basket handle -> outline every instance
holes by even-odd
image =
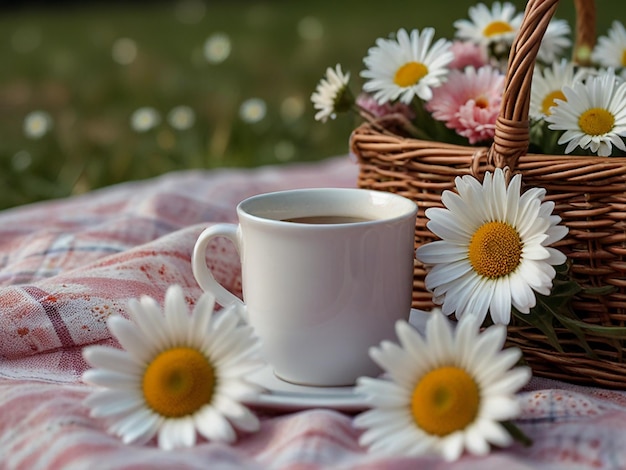
[[[558,0],[528,0],[522,23],[511,48],[505,79],[502,103],[495,130],[494,141],[488,152],[488,161],[497,168],[507,167],[514,169],[519,158],[527,153],[529,142],[529,111],[531,83],[536,58],[542,38],[557,8]],[[595,43],[595,5],[593,0],[574,0],[576,11],[576,42],[572,59],[578,64],[585,65],[589,63],[591,51]]]

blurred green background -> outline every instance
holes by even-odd
[[[146,178],[177,170],[231,166],[253,166],[320,159],[347,153],[350,130],[357,124],[350,115],[324,125],[315,121],[310,95],[327,67],[339,63],[352,74],[352,90],[358,91],[362,59],[375,40],[401,28],[436,27],[438,37],[453,35],[453,20],[467,17],[467,9],[476,2],[453,0],[433,1],[306,0],[298,1],[179,0],[158,2],[15,4],[0,11],[0,209],[51,198],[62,197],[125,181]],[[604,34],[613,18],[626,18],[626,3],[598,0],[598,34]],[[573,1],[562,1],[556,16],[574,22]],[[513,1],[518,8],[523,9],[524,1]]]

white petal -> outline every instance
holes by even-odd
[[[439,240],[420,246],[416,251],[416,256],[418,260],[427,265],[432,265],[444,263],[453,263],[467,258],[467,246],[462,246]]]
[[[188,327],[187,342],[190,346],[200,349],[202,346],[203,341],[209,330],[211,321],[213,317],[213,313],[215,306],[215,298],[211,293],[205,292],[199,298],[192,312]]]
[[[490,279],[477,277],[477,282],[472,286],[471,291],[468,291],[469,297],[464,305],[461,305],[458,310],[461,315],[470,314],[484,321],[484,319],[489,308],[496,291],[496,285]]]
[[[213,404],[217,410],[223,414],[237,428],[245,431],[252,432],[257,431],[260,427],[260,423],[257,417],[246,407],[242,405],[242,404],[223,394],[219,394],[214,399]]]
[[[514,226],[517,220],[517,216],[519,208],[519,203],[521,188],[521,175],[517,174],[512,179],[509,185],[507,192],[505,212],[506,212],[504,220],[512,221]]]
[[[134,391],[139,390],[141,384],[139,376],[120,373],[103,369],[89,369],[83,373],[82,379],[86,382],[108,388],[113,388]]]
[[[221,343],[225,341],[228,342],[230,336],[237,326],[240,318],[234,314],[234,310],[228,309],[222,309],[214,318],[211,323],[212,329],[207,335],[203,343],[203,349],[212,348],[219,348]]]
[[[164,349],[168,344],[169,338],[167,329],[164,325],[164,318],[159,306],[155,300],[146,301],[140,302],[135,299],[131,299],[128,304],[128,309],[130,318],[148,341],[158,349]]]
[[[467,260],[462,260],[460,261],[443,265],[435,265],[427,274],[425,280],[426,286],[428,290],[434,290],[443,285],[471,275],[474,276],[473,270],[470,264]]]
[[[159,430],[158,437],[158,444],[161,449],[166,450],[172,450],[176,448],[175,440],[176,438],[174,420],[170,419],[165,419],[161,426]]]
[[[177,347],[185,344],[187,338],[189,321],[189,313],[182,289],[179,285],[171,285],[167,290],[165,298],[165,323],[168,329],[168,333],[171,347]]]
[[[209,440],[230,443],[234,442],[236,438],[236,434],[230,423],[216,410],[211,406],[206,406],[197,413],[195,421],[199,432]]]
[[[493,295],[490,307],[490,314],[493,322],[508,325],[510,321],[511,309],[511,293],[508,278],[502,278],[497,281],[496,288]]]
[[[483,367],[480,365],[476,368],[475,375],[480,382],[484,384],[491,383],[515,365],[523,355],[520,349],[516,347],[510,347],[499,352],[496,357],[491,358],[488,367]]]
[[[370,347],[369,354],[372,360],[388,373],[393,379],[402,383],[413,380],[412,372],[412,358],[398,345],[389,341],[382,341],[379,347]]]
[[[375,379],[367,377],[361,377],[357,382],[355,393],[365,395],[369,404],[376,407],[399,407],[407,405],[410,401],[410,393],[406,388],[399,386],[395,383],[389,380]]]
[[[504,421],[516,418],[521,414],[521,408],[519,402],[513,397],[499,395],[497,396],[492,396],[488,397],[484,400],[483,417],[496,421]]]
[[[154,413],[145,407],[121,418],[113,423],[109,428],[110,432],[121,436],[125,442],[131,442],[126,440],[126,436],[129,435],[128,439],[135,437],[136,439],[142,435],[141,430],[148,432],[154,428],[152,426],[155,422]]]
[[[450,324],[445,316],[441,314],[433,314],[427,325],[427,332],[428,344],[431,351],[433,363],[439,366],[451,362],[454,349],[454,345],[452,331]]]
[[[249,360],[246,360],[231,364],[227,367],[217,366],[219,379],[220,380],[244,379],[252,373],[267,365],[267,363],[261,360],[255,361]]]
[[[214,337],[214,341],[206,346],[206,350],[214,362],[222,368],[226,364],[231,365],[226,370],[234,368],[234,361],[233,359],[237,357],[239,353],[243,353],[239,357],[243,359],[252,358],[253,349],[250,348],[256,343],[251,337],[250,328],[239,328],[221,337]],[[255,363],[251,363],[253,369],[259,366]],[[239,365],[247,364],[244,362]]]
[[[236,400],[243,401],[257,400],[259,393],[264,390],[261,386],[255,383],[249,382],[243,378],[222,378],[217,385],[219,392],[224,394]]]
[[[444,191],[441,198],[442,202],[458,222],[458,225],[463,228],[461,230],[469,237],[471,237],[478,225],[477,221],[479,220],[478,216],[474,210],[466,204],[464,200],[457,194],[450,191]]]
[[[118,389],[102,389],[89,395],[83,402],[85,406],[91,408],[91,415],[95,417],[105,417],[133,412],[146,405],[140,394]]]
[[[565,255],[560,251],[556,249],[547,247],[547,249],[550,255],[546,262],[554,266],[558,266],[563,264],[565,263],[567,259]]]
[[[539,243],[526,243],[522,251],[522,259],[545,260],[549,257],[549,253],[547,249]],[[544,239],[547,235],[543,234],[539,238]]]
[[[485,392],[492,394],[509,394],[516,393],[517,391],[528,383],[532,375],[531,369],[528,367],[518,367],[509,371],[498,379],[492,382],[486,387]]]
[[[358,443],[363,446],[371,446],[372,450],[379,452],[388,446],[387,445],[384,438],[391,436],[395,437],[399,433],[403,432],[412,425],[408,417],[408,412],[407,416],[403,419],[386,420],[384,423],[380,423],[376,426],[369,427],[361,436]]]
[[[474,226],[468,226],[460,224],[456,218],[451,216],[451,212],[444,209],[434,210],[429,212],[430,221],[427,223],[427,227],[436,235],[441,238],[450,242],[466,245],[473,234],[474,230]]]
[[[161,421],[159,416],[153,413],[147,413],[131,427],[126,428],[123,434],[123,442],[126,444],[137,442],[148,442],[158,431]]]
[[[476,423],[476,427],[480,433],[484,436],[487,441],[499,447],[507,447],[511,445],[513,440],[510,435],[500,423],[489,420],[481,419]]]
[[[481,322],[477,316],[473,315],[466,315],[459,320],[455,330],[455,352],[456,356],[461,362],[465,366],[467,360],[472,359],[468,354],[474,346]]]
[[[525,313],[536,304],[536,298],[534,293],[530,286],[522,278],[522,276],[512,276],[510,280],[511,282],[511,289],[512,303],[515,308],[521,312]]]
[[[124,349],[135,358],[143,363],[147,363],[154,355],[156,348],[137,328],[133,323],[119,316],[111,316],[107,321],[108,328],[118,340]]]
[[[471,429],[476,426],[473,426],[465,432],[465,446],[470,453],[475,455],[482,456],[489,454],[490,447],[483,435],[478,432],[474,429]]]
[[[472,348],[466,350],[465,354],[467,358],[467,364],[472,366],[472,370],[479,370],[489,368],[496,355],[502,348],[506,339],[507,332],[505,326],[501,324],[497,324],[488,327],[475,338],[475,342]]]
[[[441,450],[442,454],[445,460],[449,462],[458,460],[461,455],[463,451],[464,436],[462,431],[458,431],[446,437],[440,442]]]
[[[373,409],[363,412],[354,418],[353,425],[357,428],[363,429],[370,428],[378,428],[392,426],[396,423],[400,422],[404,422],[408,423],[411,419],[409,415],[409,410],[405,409],[388,409],[382,410],[374,407]]]
[[[396,333],[401,345],[408,354],[413,362],[412,371],[417,374],[429,366],[428,355],[428,346],[419,332],[411,325],[404,321],[398,321],[396,324]],[[428,314],[429,318],[427,319],[426,324],[429,322],[433,315],[438,314],[435,312]]]
[[[83,348],[83,356],[88,363],[94,367],[98,368],[107,369],[129,375],[140,375],[143,371],[143,367],[140,362],[121,349],[111,347],[96,345]]]

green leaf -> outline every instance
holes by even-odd
[[[529,314],[522,314],[514,308],[511,309],[514,317],[526,323],[535,328],[539,329],[547,338],[550,344],[559,352],[564,352],[558,341],[553,322],[553,316],[550,312],[543,308],[542,309],[538,299],[537,306],[530,310]]]
[[[501,424],[511,436],[515,440],[521,443],[525,447],[530,447],[533,443],[532,439],[525,434],[517,425],[510,421],[502,421]]]
[[[577,329],[589,331],[595,335],[608,338],[626,339],[626,327],[595,325],[587,323],[578,319],[570,318],[561,315],[557,315],[557,319],[562,322],[566,326],[570,326]]]
[[[559,314],[558,312],[553,312],[554,316],[562,325],[568,329],[579,339],[581,346],[591,358],[597,359],[597,355],[595,353],[588,344],[584,331],[576,321],[564,315]]]
[[[599,286],[597,287],[586,287],[581,290],[581,295],[594,297],[598,297],[602,296],[607,295],[617,290],[617,288],[613,286]]]

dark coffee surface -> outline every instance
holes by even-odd
[[[371,220],[371,219],[361,217],[341,216],[330,215],[328,216],[312,216],[298,217],[283,219],[283,221],[288,222],[307,224],[341,224],[363,222]]]

